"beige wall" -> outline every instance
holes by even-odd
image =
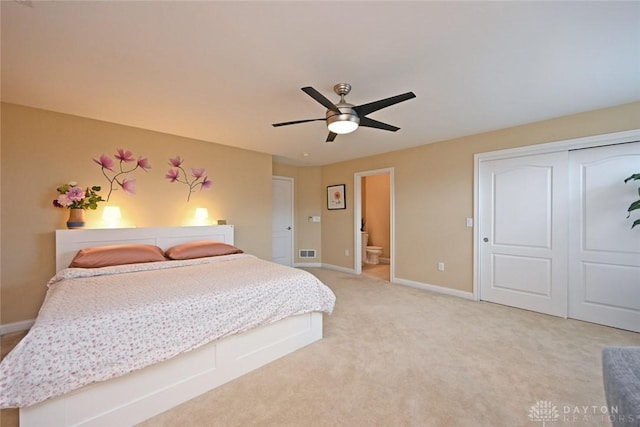
[[[236,226],[236,244],[246,250],[266,259],[271,257],[271,175],[293,176],[295,192],[296,262],[317,262],[349,269],[354,268],[354,203],[353,186],[355,173],[394,167],[395,174],[396,277],[466,291],[472,291],[472,229],[465,227],[465,218],[473,216],[473,154],[481,152],[640,128],[640,102],[452,140],[321,167],[296,167],[273,163],[270,155],[124,126],[8,104],[1,104],[1,226],[0,263],[2,324],[33,318],[42,302],[46,282],[54,273],[54,229],[65,227],[66,211],[51,207],[57,185],[74,179],[83,185],[105,185],[106,181],[91,159],[102,154],[113,154],[116,148],[125,148],[150,159],[153,169],[147,173],[139,170],[134,173],[139,193],[131,198],[117,191],[110,202],[121,207],[126,220],[138,226],[184,225],[190,221],[196,207],[207,207],[212,219],[225,219]],[[214,184],[212,190],[194,194],[190,202],[186,203],[186,186],[168,183],[163,176],[169,168],[168,158],[181,155],[187,167],[205,167]],[[326,209],[326,185],[346,183],[347,210]],[[296,258],[299,248],[318,249],[319,258],[312,260]],[[99,226],[102,205],[98,211],[87,211],[88,226]],[[308,216],[322,215],[322,223],[309,223]],[[436,270],[438,260],[447,263],[444,273]]]
[[[640,102],[629,104],[471,136],[326,166],[322,168],[322,185],[346,183],[347,210],[329,211],[324,208],[322,233],[323,263],[349,269],[354,269],[354,201],[353,186],[355,173],[394,167],[395,187],[395,225],[396,237],[395,272],[397,278],[470,292],[472,288],[472,229],[465,226],[465,218],[473,216],[473,155],[477,153],[640,128]],[[437,271],[437,261],[444,261],[447,269],[443,272]]]
[[[320,216],[322,211],[322,183],[320,167],[298,167],[277,163],[273,163],[273,175],[294,178],[294,237],[295,241],[294,256],[294,263],[320,263],[322,258],[321,240],[322,217],[320,223],[309,222],[308,217],[313,216]],[[316,258],[299,258],[299,249],[317,249]]]
[[[365,183],[362,187],[362,197],[363,201],[362,205],[366,224],[365,228],[369,235],[369,246],[379,246],[383,248],[382,258],[390,258],[390,177],[389,173],[367,176],[362,178]]]
[[[187,225],[192,219],[196,207],[207,207],[212,220],[223,219],[235,226],[236,244],[247,252],[271,260],[271,190],[272,158],[269,154],[253,152],[186,138],[10,104],[2,104],[1,117],[2,154],[1,161],[1,324],[34,318],[45,294],[46,282],[54,273],[54,230],[64,228],[68,210],[53,208],[52,201],[57,195],[55,188],[68,181],[77,181],[81,186],[102,185],[104,197],[107,182],[92,159],[104,154],[113,155],[117,148],[124,148],[149,159],[152,167],[148,173],[137,169],[132,175],[137,181],[137,195],[130,197],[118,190],[112,194],[110,204],[121,206],[124,220],[140,227],[151,226]],[[185,167],[204,167],[213,183],[211,190],[194,193],[187,204],[188,186],[170,182],[163,177],[169,168],[168,159],[179,155],[185,160]],[[86,211],[85,218],[89,227],[101,227],[101,210],[106,203],[101,203],[97,211]]]

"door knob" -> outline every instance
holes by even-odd
[[[490,240],[486,237],[484,238],[483,239],[484,242],[488,242]]]
[[[287,230],[291,230],[293,228],[289,226],[288,228],[287,226]]]

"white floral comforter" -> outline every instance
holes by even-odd
[[[173,357],[217,339],[276,321],[294,315],[314,311],[332,312],[335,301],[333,292],[310,273],[268,262],[245,253],[197,260],[159,262],[92,269],[64,269],[51,279],[45,300],[34,325],[27,335],[0,364],[0,408],[25,407],[68,392],[91,383],[110,379]]]

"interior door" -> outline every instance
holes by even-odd
[[[570,262],[569,317],[640,332],[640,227],[630,229],[633,219],[627,219],[627,209],[632,202],[638,199],[638,180],[625,184],[623,180],[634,173],[640,173],[640,142],[634,142],[569,152],[570,180],[572,191],[569,256]]]
[[[274,262],[289,266],[293,266],[293,189],[293,179],[284,177],[272,177],[272,259]]]
[[[567,238],[566,234],[568,213],[567,204],[567,152],[553,153],[484,161],[480,163],[479,203],[480,294],[480,299],[549,314],[566,317],[567,311]]]

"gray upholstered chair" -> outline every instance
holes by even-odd
[[[623,427],[640,426],[640,347],[605,347],[603,351],[603,374],[605,393],[612,421],[613,427]]]

